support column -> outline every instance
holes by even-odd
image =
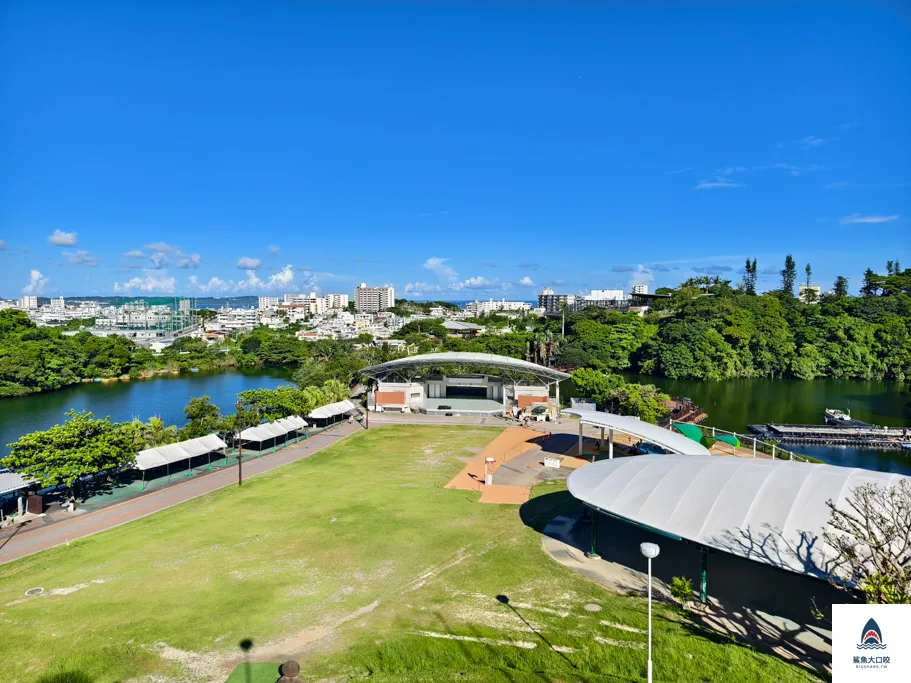
[[[560,399],[560,386],[559,381],[555,383],[556,391],[556,397],[557,419],[560,415],[561,406]]]
[[[579,422],[578,449],[578,455],[580,458],[583,454],[583,424],[581,420]]]
[[[598,514],[597,510],[592,509],[591,514],[592,514],[591,531],[591,544],[590,551],[585,554],[590,559],[600,559],[600,556],[597,552],[597,526]]]
[[[756,456],[756,440],[754,436],[752,446],[752,457],[755,458]]]
[[[700,550],[701,570],[700,577],[700,600],[704,605],[707,601],[707,561],[708,551],[705,547],[701,547]]]
[[[604,446],[605,438],[605,428],[601,426],[600,431],[599,450],[602,450]]]
[[[613,459],[614,455],[614,429],[609,429],[608,444],[609,459]]]

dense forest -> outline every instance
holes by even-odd
[[[812,289],[796,297],[797,267],[789,256],[782,271],[782,288],[761,294],[756,292],[756,260],[746,262],[744,280],[736,285],[715,276],[692,279],[671,290],[646,316],[593,308],[559,317],[526,316],[521,318],[490,315],[472,321],[484,325],[486,332],[474,338],[448,337],[441,320],[427,319],[410,322],[393,336],[408,341],[412,351],[458,350],[494,353],[568,369],[589,368],[605,372],[632,371],[670,378],[720,380],[741,377],[847,378],[901,380],[911,378],[911,272],[890,261],[885,276],[868,269],[858,296],[849,296],[847,279],[838,277],[831,290],[817,299]],[[0,398],[53,390],[90,378],[139,377],[159,371],[207,370],[258,365],[298,366],[295,379],[300,386],[321,385],[329,379],[351,382],[362,367],[396,357],[387,346],[363,346],[370,336],[348,341],[299,341],[294,335],[300,325],[276,331],[263,327],[212,346],[199,339],[183,338],[157,355],[119,336],[97,337],[83,331],[68,337],[58,328],[35,326],[22,311],[0,310]],[[399,302],[395,306],[403,312],[430,309],[431,303]]]

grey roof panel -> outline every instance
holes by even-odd
[[[472,352],[439,352],[441,353],[422,354],[394,360],[378,365],[365,368],[360,372],[372,376],[401,369],[444,364],[460,364],[483,365],[526,373],[552,381],[557,381],[570,378],[569,374],[520,359],[493,354]]]
[[[577,408],[563,409],[562,414],[576,416],[584,423],[617,431],[637,437],[645,441],[655,444],[675,453],[687,455],[709,455],[710,451],[700,444],[679,433],[627,416],[623,416],[594,410]]]

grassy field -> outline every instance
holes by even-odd
[[[642,599],[611,594],[551,560],[540,547],[540,528],[572,502],[560,485],[538,487],[535,498],[521,508],[476,504],[477,494],[441,488],[464,464],[499,432],[482,428],[391,426],[364,432],[298,463],[119,528],[0,567],[0,669],[3,681],[41,681],[41,676],[80,671],[86,681],[156,680],[163,681],[224,680],[245,658],[237,644],[252,639],[251,662],[279,662],[292,653],[302,662],[304,680],[442,681],[635,681],[645,677],[646,604]],[[663,604],[655,610],[655,678],[659,681],[801,681],[816,679],[798,668],[694,628]],[[253,683],[271,679],[275,664],[251,667]],[[43,586],[44,596],[24,597],[25,590]],[[231,682],[247,683],[243,669],[232,674]]]

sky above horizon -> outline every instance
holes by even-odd
[[[847,276],[854,292],[867,266],[883,272],[887,258],[911,264],[911,9],[903,2],[619,3],[368,3],[211,2],[81,3],[11,0],[0,5],[0,296],[161,295],[216,296],[311,291],[352,293],[357,283],[393,284],[398,297],[461,300],[487,297],[532,300],[544,285],[564,293],[647,284],[653,289],[707,273],[739,282],[745,258],[757,258],[760,289],[775,288],[786,252],[813,268],[813,281],[827,290],[837,275]]]

